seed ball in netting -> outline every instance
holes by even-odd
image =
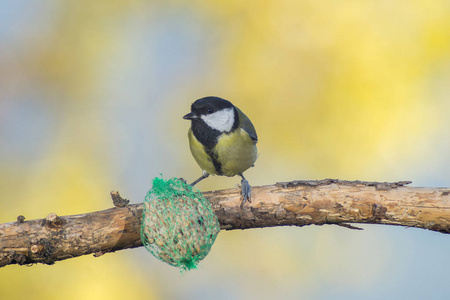
[[[154,178],[152,189],[147,194],[144,203],[141,230],[141,238],[146,249],[159,259],[173,266],[179,267],[184,270],[195,268],[198,262],[208,254],[220,230],[218,219],[212,210],[210,202],[198,190],[176,178],[170,179],[166,181],[160,178]]]

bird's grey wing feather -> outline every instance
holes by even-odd
[[[237,111],[238,111],[240,123],[240,127],[246,131],[249,135],[252,140],[256,143],[258,140],[255,128],[250,120],[240,109],[236,107]]]

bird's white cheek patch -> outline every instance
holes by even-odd
[[[234,123],[234,112],[233,108],[227,108],[229,109],[224,109],[208,115],[202,115],[201,117],[202,119],[208,126],[221,132],[228,131],[230,131]]]

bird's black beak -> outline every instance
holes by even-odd
[[[183,119],[190,120],[198,119],[199,117],[198,115],[192,112],[189,113],[184,116],[183,115]]]

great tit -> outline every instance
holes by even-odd
[[[248,182],[243,176],[243,172],[252,167],[257,158],[257,135],[254,127],[250,120],[241,110],[225,99],[210,96],[196,100],[191,106],[191,112],[185,115],[183,118],[191,121],[191,126],[188,132],[188,136],[191,153],[196,161],[203,171],[202,176],[190,185],[194,185],[206,178],[211,174],[231,177],[237,175],[241,176],[241,209],[247,200],[251,203],[251,188]]]

